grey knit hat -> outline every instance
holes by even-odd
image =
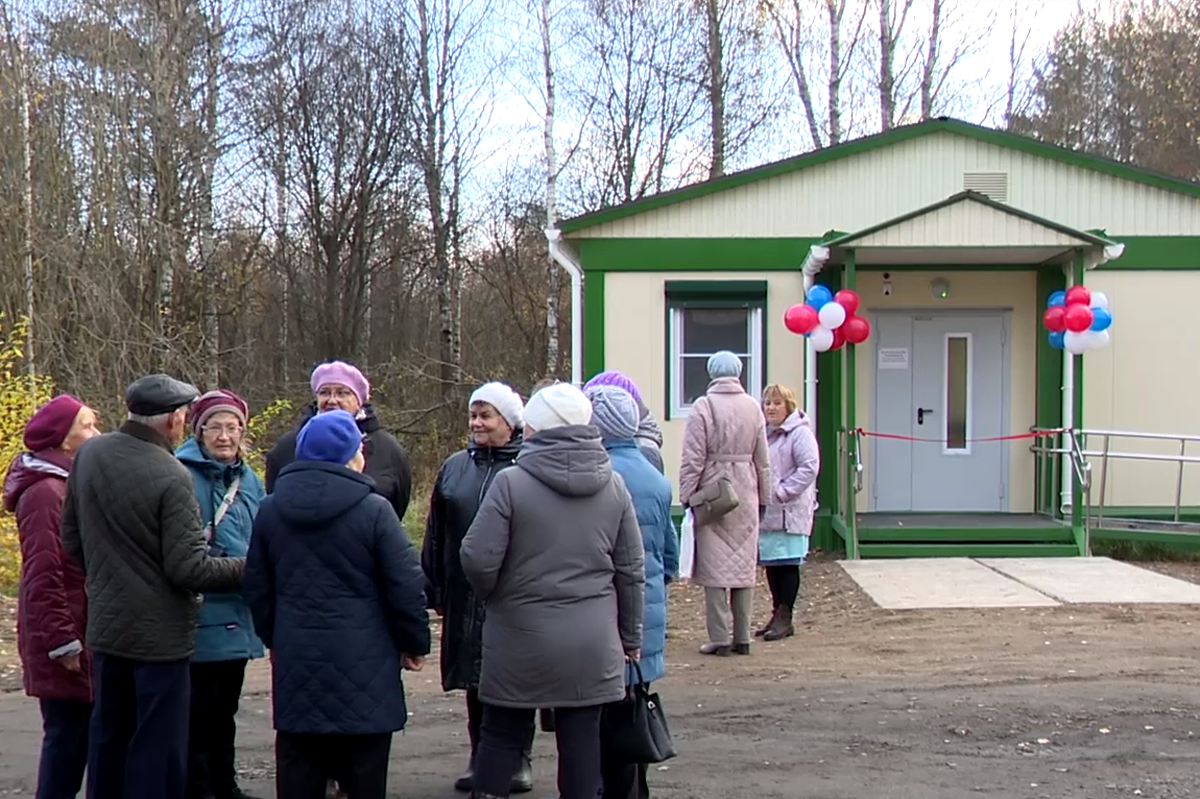
[[[640,416],[637,402],[627,390],[610,385],[596,385],[584,392],[592,404],[592,415],[591,424],[599,429],[602,439],[619,440],[632,439],[637,432]]]
[[[724,377],[740,377],[743,367],[741,359],[731,351],[723,350],[715,353],[707,360],[707,370],[710,378],[715,380]]]

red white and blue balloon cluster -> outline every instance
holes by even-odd
[[[843,289],[834,294],[826,287],[814,284],[808,291],[805,302],[793,305],[785,312],[784,323],[789,331],[810,338],[816,351],[821,352],[838,349],[845,344],[859,344],[865,341],[870,333],[870,325],[866,319],[856,315],[860,298],[854,290]]]
[[[1107,296],[1101,292],[1092,292],[1083,286],[1073,286],[1065,291],[1057,291],[1051,294],[1043,318],[1044,325],[1049,332],[1049,343],[1056,348],[1074,354],[1080,354],[1090,349],[1101,349],[1110,343],[1109,329],[1113,320]]]

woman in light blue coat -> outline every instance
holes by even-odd
[[[677,535],[670,513],[672,494],[670,483],[641,452],[635,439],[640,419],[638,403],[628,391],[614,386],[596,385],[585,391],[593,407],[592,424],[599,429],[604,447],[608,451],[613,470],[621,475],[630,494],[643,540],[645,555],[645,583],[642,645],[639,660],[642,678],[648,683],[665,675],[664,655],[667,620],[667,586],[677,573],[679,550]],[[647,764],[631,764],[619,760],[602,751],[603,799],[646,799],[649,795],[647,783]],[[637,678],[631,666],[627,672],[627,684]]]
[[[198,620],[195,649],[191,665],[191,697],[187,799],[247,799],[237,783],[235,761],[236,716],[248,660],[263,656],[263,644],[256,635],[250,613],[241,593],[205,593]],[[249,411],[246,402],[232,391],[216,390],[204,394],[192,407],[193,436],[176,451],[177,457],[191,473],[211,556],[246,557],[254,520],[264,493],[259,477],[244,463],[242,446]]]

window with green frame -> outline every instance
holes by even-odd
[[[719,350],[730,350],[739,356],[743,363],[741,382],[751,396],[760,398],[765,366],[765,339],[764,324],[767,290],[767,281],[666,281],[665,288],[667,335],[667,418],[685,417],[695,399],[704,394],[708,384],[707,359]]]

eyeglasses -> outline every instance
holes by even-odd
[[[243,432],[243,427],[236,425],[206,425],[201,429],[210,435],[217,436],[224,436],[230,438],[236,438],[241,436]]]
[[[316,393],[317,398],[322,399],[335,398],[340,400],[344,399],[348,399],[356,396],[353,391],[346,389],[333,389],[323,388]]]

